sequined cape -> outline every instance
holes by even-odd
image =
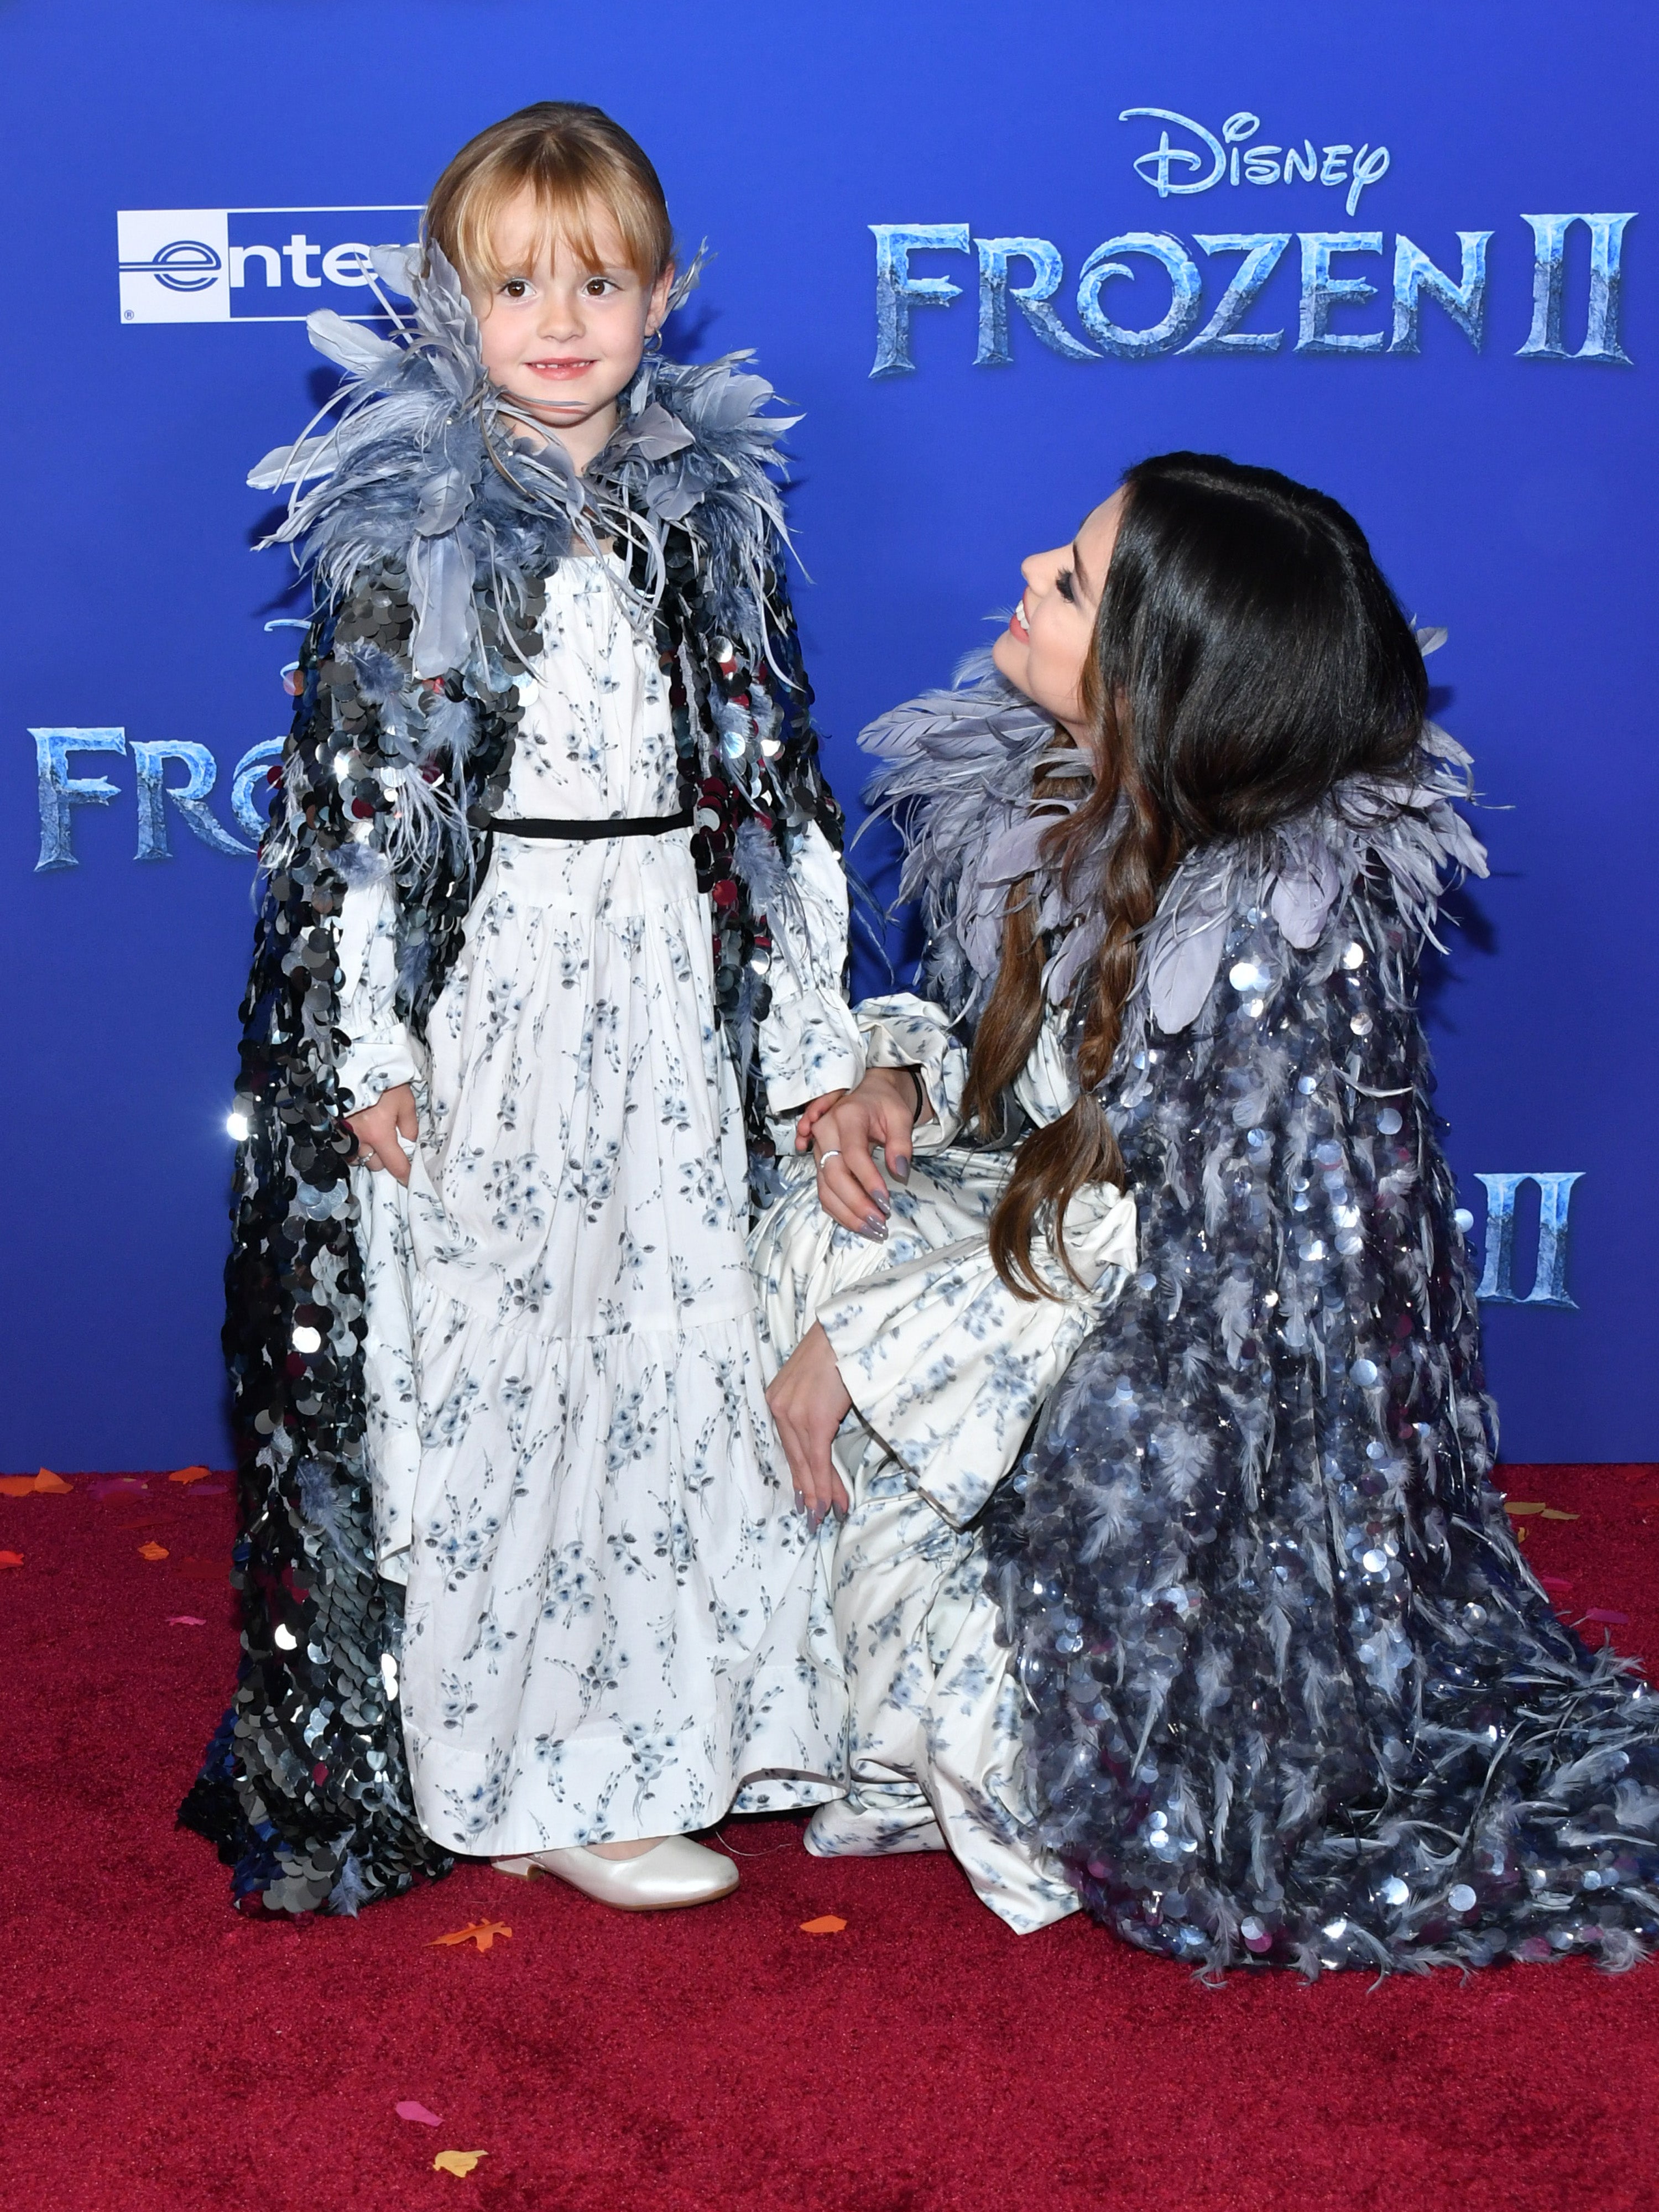
[[[629,555],[636,619],[650,625],[670,681],[683,803],[696,806],[692,854],[712,910],[717,1003],[744,1088],[753,1182],[763,1192],[771,1148],[752,1036],[768,1006],[768,887],[782,882],[791,840],[815,822],[839,850],[842,816],[824,784],[787,588],[775,490],[767,473],[781,420],[760,411],[770,388],[730,360],[695,368],[648,360],[624,404],[623,428],[586,477],[548,488],[509,447],[507,473],[490,460],[505,441],[476,359],[476,334],[450,287],[420,309],[414,341],[370,356],[360,335],[323,332],[358,371],[349,428],[323,457],[331,473],[295,511],[312,561],[317,606],[298,665],[301,687],[265,845],[237,1097],[250,1133],[237,1152],[225,1333],[240,1470],[240,1520],[231,1579],[241,1601],[244,1650],[235,1695],[179,1817],[217,1845],[242,1910],[351,1912],[451,1863],[415,1823],[396,1704],[399,1592],[376,1573],[364,1439],[364,1285],[347,1093],[339,1084],[337,922],[348,884],[382,872],[396,884],[400,921],[399,1014],[418,1035],[457,955],[489,854],[488,821],[505,791],[519,710],[515,676],[534,653],[546,579],[592,520]],[[458,658],[434,674],[434,636]]]
[[[1524,1562],[1492,1481],[1496,1418],[1483,1381],[1474,1284],[1432,1100],[1432,1069],[1418,1008],[1418,963],[1449,874],[1485,863],[1452,803],[1467,785],[1467,756],[1431,729],[1413,775],[1395,787],[1352,784],[1270,838],[1194,853],[1171,879],[1141,945],[1140,979],[1104,1093],[1139,1215],[1140,1271],[1073,1361],[986,1522],[992,1577],[1027,1699],[1024,1758],[1041,1829],[1094,1914],[1133,1943],[1212,1971],[1251,1963],[1374,1970],[1591,1953],[1610,1967],[1632,1964],[1659,1929],[1659,1704],[1635,1669],[1563,1626]],[[878,727],[889,764],[873,797],[910,814],[911,847],[930,851],[931,975],[962,1009],[981,991],[963,865],[1007,825],[994,808],[972,828],[970,756],[1000,804],[1042,747],[1019,702],[988,685],[924,702]]]

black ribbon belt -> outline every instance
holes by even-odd
[[[694,810],[687,806],[673,815],[651,817],[554,818],[496,818],[483,825],[493,835],[540,840],[584,842],[624,837],[654,836],[691,827]]]

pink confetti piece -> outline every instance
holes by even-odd
[[[88,1484],[88,1492],[92,1498],[102,1499],[112,1496],[147,1492],[149,1486],[144,1480],[132,1477],[108,1478]]]
[[[1574,1586],[1574,1579],[1540,1575],[1538,1578],[1541,1585],[1547,1592],[1558,1593],[1570,1592]]]
[[[1628,1625],[1630,1616],[1626,1613],[1607,1609],[1597,1608],[1586,1611],[1583,1617],[1585,1620],[1603,1625]]]
[[[397,2116],[407,2121],[435,2127],[442,2124],[440,2117],[416,2100],[403,2100],[395,2106]]]
[[[205,1620],[199,1617],[185,1615],[167,1616],[166,1625],[195,1627],[207,1625]]]

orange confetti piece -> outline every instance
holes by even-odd
[[[13,1568],[21,1568],[24,1564],[24,1558],[22,1554],[10,1551],[0,1551],[0,1569]]]
[[[72,1492],[73,1486],[52,1470],[42,1468],[34,1476],[11,1476],[0,1478],[0,1494],[15,1498],[40,1494],[67,1494]]]
[[[178,1469],[169,1474],[167,1479],[170,1483],[180,1485],[188,1485],[207,1478],[212,1470],[203,1464]]]
[[[1580,1516],[1577,1513],[1547,1506],[1542,1509],[1541,1517],[1551,1520],[1564,1521],[1576,1520]]]
[[[139,1556],[153,1563],[167,1559],[169,1555],[167,1548],[153,1541],[149,1541],[138,1547]]]
[[[833,1935],[843,1931],[847,1925],[846,1919],[834,1915],[826,1915],[799,1923],[801,1931],[812,1935]]]
[[[1545,1514],[1548,1510],[1542,1502],[1522,1502],[1505,1500],[1505,1510],[1510,1516],[1527,1516]]]
[[[464,2178],[471,2174],[481,2160],[489,2154],[485,2151],[444,2150],[437,2154],[433,2160],[433,2169]]]
[[[479,1952],[489,1952],[496,1937],[510,1938],[513,1932],[509,1927],[491,1921],[472,1923],[434,1940],[430,1947],[459,1946],[472,1942]]]

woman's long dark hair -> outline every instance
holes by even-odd
[[[1078,1102],[1054,1123],[1027,1135],[990,1228],[991,1251],[1000,1275],[1018,1296],[1048,1295],[1032,1266],[1031,1242],[1041,1211],[1052,1207],[1058,1249],[1066,1205],[1086,1182],[1123,1180],[1122,1158],[1097,1092],[1109,1073],[1137,972],[1139,939],[1182,856],[1212,842],[1259,834],[1308,808],[1346,777],[1398,773],[1418,746],[1426,702],[1426,674],[1413,631],[1353,519],[1335,501],[1278,473],[1209,455],[1179,452],[1140,462],[1124,476],[1125,506],[1101,597],[1083,693],[1099,767],[1091,796],[1051,834],[1046,855],[1075,886],[1091,856],[1110,840],[1102,879],[1106,930],[1099,955],[1079,989]],[[975,1035],[964,1105],[983,1136],[1002,1133],[1008,1087],[1026,1061],[1041,1027],[1042,947],[1024,884],[1010,892],[999,977]]]

